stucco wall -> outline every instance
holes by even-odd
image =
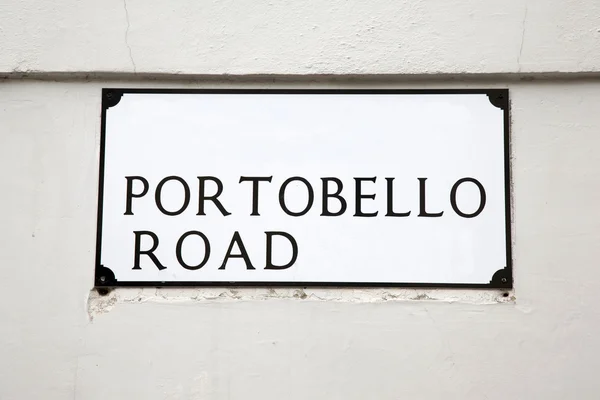
[[[596,303],[600,274],[600,213],[595,210],[600,202],[600,84],[595,75],[600,67],[600,3],[593,1],[512,1],[497,3],[469,1],[283,2],[145,2],[131,0],[96,2],[3,2],[0,6],[0,73],[8,78],[0,82],[0,314],[0,400],[9,399],[441,399],[597,399],[600,314]],[[512,103],[513,244],[515,288],[506,298],[499,291],[303,289],[118,290],[103,298],[93,291],[101,87],[334,87],[437,88],[509,87]],[[334,80],[313,75],[342,75]]]
[[[105,0],[100,2],[71,0],[37,1],[5,0],[0,5],[0,72],[123,72],[183,74],[416,74],[598,72],[600,68],[598,45],[600,38],[600,3],[596,0],[509,0],[498,2],[471,0],[372,0],[291,1],[281,0],[225,0],[215,1]]]

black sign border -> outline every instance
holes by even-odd
[[[375,288],[379,287],[410,288],[459,288],[482,289],[513,289],[511,189],[510,138],[510,113],[509,90],[496,88],[484,89],[160,89],[138,88],[102,88],[101,128],[97,222],[95,275],[94,287],[102,294],[106,294],[110,288],[123,287],[305,287],[349,287]],[[505,223],[506,239],[506,265],[498,270],[487,284],[459,283],[361,282],[285,282],[269,281],[265,282],[207,281],[118,281],[111,270],[101,264],[102,225],[104,181],[106,123],[106,110],[117,105],[123,95],[135,93],[156,94],[314,94],[351,94],[400,95],[486,94],[493,105],[503,110],[504,118]]]

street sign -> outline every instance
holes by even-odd
[[[510,225],[508,91],[499,89],[479,90],[177,90],[107,89],[103,90],[96,273],[96,287],[137,286],[267,286],[403,286],[512,288]]]

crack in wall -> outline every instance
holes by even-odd
[[[136,65],[134,59],[132,55],[132,50],[128,40],[130,25],[129,14],[127,6],[127,1],[123,0],[123,4],[125,12],[126,22],[127,24],[125,34],[125,43],[127,47],[129,52],[129,56],[132,64],[134,74],[138,72],[137,71]]]
[[[518,72],[521,72],[522,67],[521,62],[521,58],[523,50],[525,36],[526,28],[526,24],[528,9],[527,5],[525,5],[525,11],[522,24],[522,33],[519,52],[517,61],[518,65]]]

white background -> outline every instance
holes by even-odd
[[[420,399],[424,400],[597,399],[600,382],[600,308],[598,304],[600,244],[600,112],[600,95],[598,38],[600,1],[594,0],[510,0],[502,2],[463,0],[369,1],[176,1],[109,0],[98,2],[59,0],[49,2],[10,0],[0,4],[1,74],[36,78],[0,80],[0,271],[0,399],[92,400],[220,400],[224,399],[299,400]],[[504,299],[497,290],[305,289],[305,299],[293,289],[216,288],[178,289],[120,289],[98,298],[94,286],[101,87],[159,87],[170,88],[393,88],[397,89],[507,87],[511,90],[511,158],[513,183],[513,249],[515,286],[508,303],[497,304],[494,298]]]
[[[329,400],[467,399],[597,399],[600,352],[598,289],[600,282],[600,213],[595,212],[600,201],[600,112],[600,83],[590,80],[507,81],[494,76],[495,87],[511,88],[512,173],[514,189],[513,242],[515,288],[506,299],[499,290],[438,290],[346,288],[293,289],[223,288],[118,289],[101,298],[94,288],[101,87],[142,87],[195,88],[199,85],[172,82],[106,81],[3,80],[0,84],[0,158],[2,189],[0,200],[0,317],[0,399],[94,400],[143,398],[150,400],[202,399]],[[482,81],[417,83],[385,82],[386,88],[479,88]],[[458,10],[448,16],[468,25]],[[54,60],[69,66],[73,57]],[[556,10],[543,3],[544,15]],[[528,34],[542,27],[528,24]],[[321,88],[340,88],[336,85],[320,84]],[[222,82],[219,87],[241,87]],[[531,17],[537,13],[529,1]]]
[[[224,281],[440,283],[489,283],[493,273],[506,265],[503,110],[493,106],[485,94],[363,95],[337,94],[125,94],[117,106],[107,109],[101,264],[113,271],[118,281]],[[450,206],[451,185],[463,177],[474,177],[483,184],[487,195],[486,207],[478,217],[468,219],[458,216]],[[155,205],[154,192],[159,180],[171,175],[182,176],[191,188],[191,204],[180,216],[163,215]],[[286,216],[278,204],[279,187],[287,178],[298,175],[309,180],[316,194],[312,209],[302,217]],[[178,265],[174,250],[179,237],[188,230],[199,230],[210,239],[211,257],[203,269],[190,271]],[[298,245],[298,260],[286,270],[265,270],[265,231],[285,231],[294,237]],[[340,217],[321,217],[321,177],[337,177],[343,181],[348,210]],[[211,202],[206,202],[206,216],[198,216],[198,176],[218,176],[225,188],[219,199],[231,215],[224,217]],[[147,256],[141,255],[141,270],[133,270],[134,231],[151,230],[161,241],[155,253],[166,269],[159,271]],[[133,216],[125,214],[126,176],[144,176],[151,185],[146,197],[133,199]],[[219,270],[234,232],[238,230],[256,270],[247,270],[242,259],[230,259],[225,270]],[[380,211],[377,217],[354,217],[354,177],[375,177],[377,183],[363,182],[362,194],[376,193],[375,200],[363,199],[362,212]],[[260,183],[259,200],[260,216],[251,216],[251,183],[238,184],[240,176],[274,176],[271,183]],[[464,213],[474,212],[479,204],[479,192],[473,183],[460,185],[457,202]],[[177,211],[183,202],[183,191],[179,182],[168,182],[163,188],[164,208]],[[183,246],[183,257],[189,265],[198,264],[205,256],[201,238],[190,237]],[[303,184],[289,184],[285,200],[290,210],[303,210],[307,196]],[[386,217],[386,177],[394,177],[394,209],[398,212],[412,211],[410,217]],[[419,176],[427,178],[427,211],[445,213],[441,218],[419,217]],[[290,259],[291,249],[284,238],[274,238],[274,262],[281,265]],[[338,210],[339,202],[331,198],[330,210]],[[148,237],[141,244],[147,250],[151,244]],[[209,182],[207,195],[217,189]],[[134,192],[139,194],[142,185],[135,185]]]

